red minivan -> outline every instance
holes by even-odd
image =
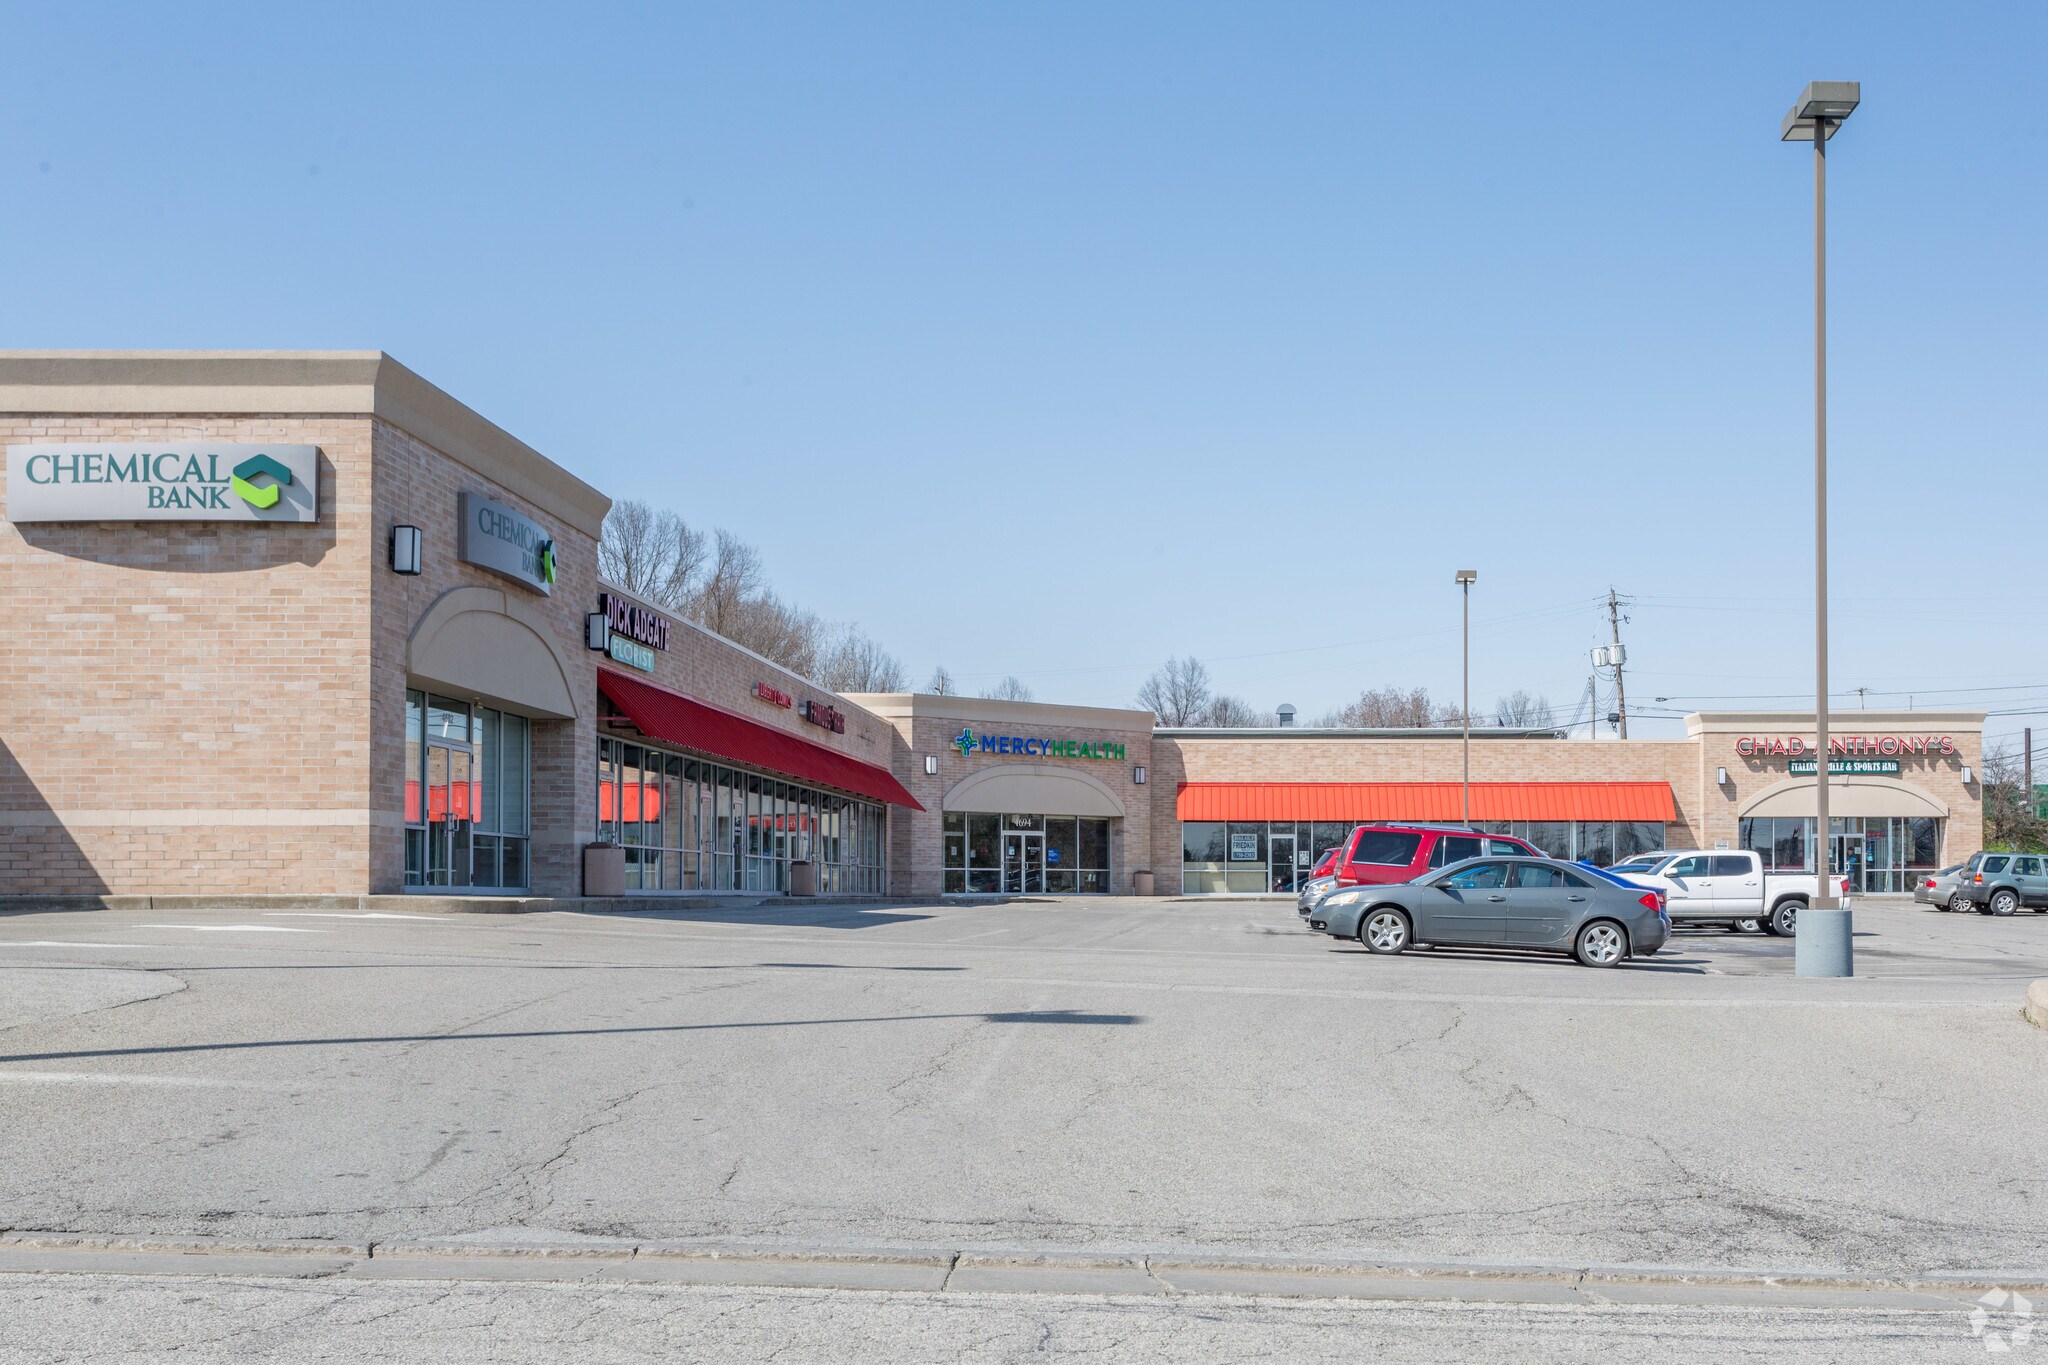
[[[1360,826],[1354,829],[1340,852],[1340,860],[1334,871],[1339,886],[1409,882],[1434,869],[1469,858],[1488,856],[1548,856],[1525,841],[1507,836],[1482,834],[1467,827],[1381,824]]]

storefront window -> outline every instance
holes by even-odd
[[[404,884],[409,887],[472,887],[484,889],[524,889],[529,881],[530,725],[526,718],[489,708],[473,708],[459,701],[409,690],[407,702]]]
[[[1190,822],[1182,825],[1183,847],[1183,889],[1185,894],[1217,894],[1226,890],[1227,828],[1223,823],[1207,822]]]
[[[880,894],[884,888],[882,856],[885,815],[880,806],[641,745],[606,738],[598,741],[598,828],[626,848],[628,890],[640,892],[718,890],[787,891],[790,864],[800,858],[813,861],[822,893]]]

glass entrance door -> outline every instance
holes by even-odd
[[[1275,831],[1269,835],[1269,889],[1274,892],[1289,892],[1296,889],[1295,849],[1296,839],[1294,834]]]
[[[1864,892],[1865,838],[1860,832],[1831,835],[1830,866],[1834,873],[1847,878],[1849,893],[1854,894]]]
[[[1045,890],[1045,840],[1043,832],[1006,832],[1003,837],[1002,854],[1003,892],[1011,894],[1043,894]]]
[[[473,759],[470,749],[429,741],[426,752],[427,884],[438,886],[468,886],[471,880],[471,835],[475,817]]]

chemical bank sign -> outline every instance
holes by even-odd
[[[557,576],[556,550],[551,534],[545,527],[508,507],[475,493],[461,492],[459,496],[458,559],[493,571],[549,595]]]
[[[87,445],[24,445],[8,447],[7,516],[13,522],[224,521],[311,523],[318,519],[318,447],[307,445],[206,444],[91,444]]]

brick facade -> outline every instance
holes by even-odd
[[[313,524],[224,522],[0,523],[0,784],[0,894],[397,892],[403,883],[406,688],[416,685],[532,716],[532,890],[561,896],[581,890],[581,850],[596,832],[597,669],[611,668],[893,773],[926,809],[890,808],[885,839],[893,895],[940,893],[944,810],[987,810],[987,774],[1037,781],[1042,814],[1081,814],[1062,800],[1111,808],[1111,886],[1126,895],[1149,869],[1161,894],[1180,893],[1181,833],[1175,801],[1182,782],[1456,782],[1463,762],[1454,733],[1153,730],[1149,712],[930,696],[838,697],[698,626],[676,620],[649,676],[586,649],[583,618],[598,608],[597,531],[609,500],[379,353],[11,353],[0,356],[0,444],[295,443],[319,448],[320,514]],[[1737,844],[1741,816],[1757,807],[1789,813],[1811,799],[1768,740],[1811,736],[1810,715],[1709,713],[1689,717],[1686,739],[1588,742],[1475,733],[1470,752],[1474,782],[1622,781],[1667,783],[1677,809],[1670,844]],[[1831,782],[1833,815],[1935,813],[1946,820],[1944,862],[1976,850],[1981,839],[1982,712],[1847,712],[1830,719],[1849,754],[1897,761],[1900,772]],[[473,603],[543,654],[559,696],[553,713],[503,701],[482,666],[423,683],[411,667],[421,641],[462,603]],[[457,498],[479,492],[541,523],[555,539],[560,573],[551,596],[457,559]],[[1052,753],[962,753],[951,743],[962,730],[1054,741]],[[843,735],[755,697],[762,682],[800,701],[825,699],[847,718]],[[424,573],[399,576],[387,564],[391,528],[402,523],[424,531]],[[1122,745],[1118,758],[1076,757],[1064,742]],[[1743,737],[1765,739],[1762,755],[1738,753]]]

